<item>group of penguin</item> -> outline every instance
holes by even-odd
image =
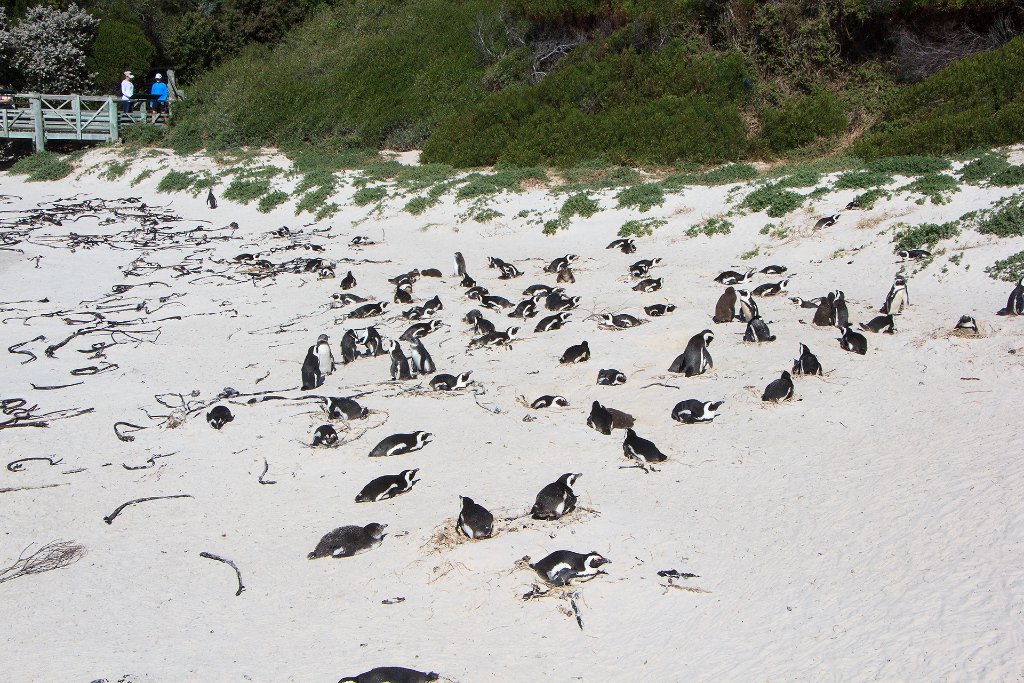
[[[410,324],[397,339],[385,339],[373,325],[345,330],[339,347],[342,366],[360,359],[389,356],[391,381],[406,381],[431,375],[430,390],[452,392],[471,386],[471,371],[440,375],[422,339],[445,325],[434,317],[444,307],[438,295],[416,306],[412,288],[420,277],[441,277],[437,269],[413,270],[388,280],[395,286],[394,303],[412,306],[400,314]],[[578,257],[571,253],[553,260],[543,271],[556,276],[556,285],[536,284],[526,288],[519,304],[492,293],[468,274],[463,254],[455,253],[455,272],[468,300],[478,305],[462,318],[472,333],[466,349],[511,347],[521,328],[513,324],[501,329],[486,318],[481,308],[525,321],[547,312],[533,328],[537,334],[562,327],[580,303],[579,296],[570,296],[558,285],[576,282],[572,268]],[[711,320],[718,325],[735,321],[746,323],[744,342],[761,343],[777,340],[761,317],[756,298],[786,293],[790,279],[764,283],[750,290],[736,287],[748,283],[757,275],[784,275],[788,268],[773,264],[758,271],[725,271],[714,279],[725,286]],[[586,425],[607,436],[617,429],[624,431],[623,454],[645,471],[653,471],[652,465],[668,458],[653,442],[636,434],[632,416],[593,401]],[[563,549],[554,551],[529,566],[550,586],[558,587],[596,578],[611,561],[597,552],[578,552]],[[867,351],[867,337],[852,328],[844,292],[837,290],[813,299],[789,298],[801,308],[814,309],[812,325],[839,329],[841,349],[864,356]],[[386,536],[387,524],[345,525],[326,533],[308,555],[308,559],[349,557],[379,547]],[[577,497],[574,487],[582,473],[566,473],[540,490],[529,513],[535,520],[557,520],[576,509]],[[792,366],[764,388],[762,402],[790,401],[796,393],[792,375],[820,375],[824,372],[815,354],[802,342]],[[669,364],[668,371],[689,377],[705,373],[714,366],[709,348],[716,334],[709,328],[692,335],[682,353]],[[302,391],[318,389],[338,367],[327,335],[323,333],[307,351],[301,367]],[[897,274],[876,318],[858,325],[862,332],[895,334],[894,318],[910,305],[907,278]],[[356,495],[355,502],[378,502],[406,493],[416,485],[419,468],[374,478]],[[495,515],[471,498],[460,496],[461,508],[454,528],[472,541],[490,538],[495,530]],[[336,306],[358,305],[347,313],[346,319],[367,319],[386,315],[387,301],[369,301],[348,291],[358,286],[351,270],[341,281],[342,292],[333,295]],[[418,451],[429,444],[433,435],[425,431],[389,435],[370,450],[369,457],[389,457]],[[687,424],[712,422],[725,402],[688,399],[679,402],[670,413],[673,420]],[[437,674],[385,666],[341,681],[372,683],[380,681],[411,682],[437,680]],[[351,397],[323,397],[328,418],[350,420],[365,419],[370,411]],[[648,277],[661,258],[639,260],[628,267],[629,275],[638,281],[633,289],[640,292],[659,291],[664,279]],[[608,328],[627,329],[647,322],[630,314],[601,313],[600,322]],[[564,365],[591,361],[589,344],[585,341],[567,348],[558,361]],[[1024,315],[1024,277],[1016,285],[1000,315]],[[329,447],[339,445],[338,433],[330,423],[316,428],[311,445]],[[511,280],[524,275],[516,265],[490,256],[489,267],[499,271],[498,280]],[[206,416],[211,426],[218,430],[234,419],[227,406],[216,406]],[[543,395],[528,405],[533,410],[570,405],[563,395]],[[615,386],[627,382],[626,375],[615,369],[599,369],[596,383]],[[634,239],[615,239],[608,247],[630,255],[637,250]],[[645,314],[656,317],[671,313],[677,307],[664,303],[644,306]],[[978,332],[974,318],[963,315],[956,328]],[[898,253],[907,260],[926,257],[924,249]]]

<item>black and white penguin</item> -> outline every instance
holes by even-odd
[[[784,273],[788,270],[786,266],[778,265],[768,265],[760,270],[760,273],[770,275],[775,275]]]
[[[388,282],[397,286],[406,285],[404,284],[413,285],[419,278],[421,273],[417,268],[389,279]]]
[[[958,321],[955,327],[956,330],[965,330],[977,334],[979,331],[976,320],[972,316],[966,315],[962,315]]]
[[[762,402],[777,402],[783,400],[789,400],[793,399],[795,388],[789,371],[783,371],[779,379],[777,379],[768,384],[762,395]]]
[[[626,329],[638,326],[646,322],[628,314],[614,314],[606,313],[602,315],[602,322],[606,325],[620,329]]]
[[[312,258],[306,260],[302,267],[304,272],[315,272],[321,270],[326,264],[322,258]]]
[[[376,244],[366,236],[355,236],[349,243],[353,246],[368,246]]]
[[[430,442],[432,434],[424,431],[417,431],[412,433],[400,433],[389,436],[378,443],[369,453],[369,457],[383,457],[400,455],[416,451],[421,449]]]
[[[530,405],[530,409],[540,409],[547,408],[553,405],[564,407],[568,407],[569,403],[565,397],[556,395],[543,395],[533,401]]]
[[[621,238],[612,241],[605,249],[617,249],[627,254],[634,253],[636,250],[635,241],[631,238]]]
[[[507,299],[503,297],[495,295],[483,295],[480,299],[480,303],[482,307],[497,311],[502,311],[506,309],[510,309],[515,307],[513,303]]]
[[[315,352],[317,356],[320,370],[324,375],[328,375],[332,374],[335,368],[335,363],[332,352],[330,347],[328,335],[322,333],[318,338],[317,344],[315,346]]]
[[[320,369],[318,357],[314,346],[310,346],[308,350],[301,369],[302,384],[301,386],[302,390],[311,390],[320,387],[324,382],[324,377]]]
[[[753,269],[749,269],[745,274],[730,270],[723,272],[713,279],[721,284],[730,285],[740,284],[750,279],[755,272]]]
[[[848,323],[844,330],[840,339],[839,338],[841,349],[861,355],[865,355],[867,350],[867,341],[865,337],[859,333],[854,331]]]
[[[577,473],[565,473],[558,480],[544,486],[538,494],[530,513],[534,519],[549,520],[556,520],[574,510],[577,501],[577,497],[572,487],[581,474]]]
[[[855,198],[846,205],[845,210],[856,210],[861,208],[861,204],[857,198]]]
[[[648,278],[641,281],[632,287],[633,291],[643,292],[648,293],[660,290],[663,284],[663,278]]]
[[[412,284],[406,283],[396,287],[393,299],[394,303],[406,305],[413,303],[414,299],[412,293]]]
[[[907,250],[901,250],[897,251],[897,255],[904,260],[918,260],[931,257],[932,255],[930,251],[923,249],[911,249]]]
[[[435,364],[420,338],[414,338],[410,343],[410,355],[412,364],[415,371],[419,374],[424,375],[436,372],[436,368]]]
[[[776,340],[776,336],[771,334],[767,324],[758,316],[749,321],[742,340],[749,342],[772,342]]]
[[[756,296],[774,296],[786,291],[789,282],[788,278],[776,283],[765,283],[753,289],[752,294]]]
[[[641,278],[647,275],[649,271],[653,266],[658,264],[663,259],[659,258],[655,258],[653,259],[642,259],[636,262],[629,267],[629,274],[635,278]]]
[[[587,420],[587,426],[604,435],[610,435],[614,426],[614,418],[610,411],[595,400],[592,404],[592,409]]]
[[[439,320],[432,320],[428,321],[420,322],[411,325],[399,336],[400,341],[411,341],[415,339],[424,337],[429,334],[441,328],[444,323]]]
[[[545,298],[545,307],[550,311],[566,311],[571,310],[577,307],[580,300],[580,296],[565,297],[559,292],[554,292]]]
[[[214,429],[219,430],[226,424],[234,419],[232,414],[227,406],[216,406],[207,413],[206,420]]]
[[[457,376],[449,374],[439,374],[432,378],[429,383],[432,389],[436,391],[451,391],[466,388],[470,382],[471,371],[466,371]]]
[[[461,496],[462,508],[458,518],[456,528],[469,539],[479,540],[492,537],[494,518],[493,514],[470,498]]]
[[[849,314],[847,305],[845,299],[845,293],[841,290],[836,290],[833,305],[833,325],[840,329],[844,329],[849,323]]]
[[[350,420],[367,418],[369,410],[350,397],[330,397],[327,402],[326,408],[329,419],[345,419]]]
[[[505,332],[493,331],[473,339],[469,342],[469,348],[488,346],[496,347],[501,346],[510,347],[512,343],[516,338],[521,328],[514,326],[506,328]]]
[[[590,360],[591,354],[588,342],[585,340],[579,344],[568,347],[562,355],[559,362],[563,364],[581,363]]]
[[[879,310],[880,313],[897,315],[902,313],[903,307],[910,307],[908,286],[906,278],[900,275],[897,275],[883,305]]]
[[[543,272],[547,273],[556,274],[561,270],[568,267],[580,257],[574,254],[566,254],[565,256],[557,258],[550,262],[550,264],[544,267]]]
[[[312,447],[333,447],[337,445],[339,440],[338,434],[333,426],[329,424],[318,426],[314,432],[312,442]]]
[[[206,203],[210,209],[216,209],[218,204],[215,196],[211,188],[210,188],[206,199]]]
[[[791,302],[798,305],[800,308],[811,309],[817,309],[822,301],[822,297],[818,297],[811,299],[805,299],[798,297],[789,297]]]
[[[414,379],[418,376],[415,368],[411,359],[406,356],[399,343],[394,340],[388,340],[388,352],[391,358],[390,374],[392,380],[398,380],[402,381]]]
[[[543,297],[553,293],[557,290],[560,291],[564,291],[563,288],[556,288],[543,284],[534,284],[523,290],[522,295],[527,296],[534,297],[538,295],[543,295]]]
[[[792,374],[797,375],[822,375],[823,371],[817,358],[810,350],[807,346],[801,343],[799,346],[799,353],[793,364]]]
[[[497,257],[488,257],[488,268],[493,269],[500,269],[502,265],[506,265],[505,261]]]
[[[652,317],[660,317],[675,310],[676,306],[672,304],[653,304],[655,305],[645,306],[644,310],[646,314]]]
[[[355,294],[349,293],[333,293],[332,297],[337,303],[338,306],[344,306],[353,303],[362,303],[366,301],[366,299]]]
[[[513,279],[522,276],[523,274],[516,266],[510,263],[503,263],[500,267],[501,274],[498,279]]]
[[[743,322],[749,322],[759,316],[759,312],[758,305],[748,290],[741,289],[737,291],[737,301],[738,319]]]
[[[388,305],[388,302],[372,302],[360,306],[349,313],[347,317],[358,318],[368,318],[383,315]]]
[[[419,320],[427,316],[427,312],[424,306],[414,306],[402,312],[402,317],[408,320]]]
[[[473,331],[480,335],[490,334],[495,331],[495,327],[493,323],[485,319],[482,313],[477,309],[473,309],[466,314],[464,321],[473,326]]]
[[[816,326],[833,327],[835,318],[834,311],[835,292],[831,292],[825,297],[823,297],[816,309],[812,322]]]
[[[439,674],[432,672],[423,672],[402,667],[388,667],[378,667],[353,677],[345,677],[339,680],[338,683],[428,683],[439,680]]]
[[[553,586],[560,587],[569,585],[573,580],[587,581],[606,573],[599,567],[612,562],[595,551],[584,554],[566,550],[559,550],[552,553],[536,563],[529,565],[544,581]]]
[[[714,338],[714,333],[706,329],[690,338],[683,353],[676,358],[669,368],[669,372],[684,373],[686,377],[702,374],[713,367],[713,360],[708,350],[710,344]]]
[[[468,289],[472,288],[476,286],[476,282],[469,274],[465,274],[460,282],[460,286]]]
[[[615,369],[601,369],[598,374],[597,385],[614,386],[626,384],[627,378],[625,374]]]
[[[719,409],[724,403],[724,401],[703,401],[696,399],[688,399],[679,402],[675,405],[671,413],[672,420],[686,424],[704,423],[713,421]]]
[[[465,277],[467,273],[465,258],[461,252],[455,252],[454,258],[455,266],[455,275],[459,277]]]
[[[542,318],[535,327],[535,331],[536,333],[560,329],[572,314],[565,312],[563,313],[558,313]]]
[[[508,317],[523,319],[527,319],[535,317],[537,314],[537,301],[531,297],[523,300],[517,305],[513,311],[508,314]]]
[[[814,226],[814,230],[817,230],[833,226],[838,220],[840,217],[839,213],[833,215],[822,218],[817,221]]]
[[[316,559],[326,557],[348,557],[368,551],[379,546],[386,535],[384,531],[386,524],[372,523],[362,527],[353,525],[349,525],[337,528],[323,536],[314,550],[307,555],[308,559]]]
[[[866,323],[862,322],[858,324],[861,330],[879,333],[893,334],[897,331],[895,327],[894,318],[892,315],[879,315]]]
[[[363,487],[359,494],[355,498],[355,502],[377,502],[389,499],[409,491],[419,480],[415,479],[418,469],[405,470],[398,474],[381,476],[374,479]]]
[[[383,339],[375,327],[371,326],[365,329],[363,338],[361,342],[364,348],[363,353],[364,356],[376,357],[386,353],[384,345]]]
[[[348,329],[343,335],[341,341],[341,356],[343,364],[351,363],[361,355],[357,345],[357,335],[353,329]]]
[[[441,310],[443,310],[443,304],[438,295],[436,295],[424,303],[422,307],[427,315],[434,315]]]
[[[641,464],[663,462],[667,460],[667,456],[659,450],[657,446],[652,442],[637,435],[633,428],[626,429],[626,435],[623,445],[623,451],[626,458],[638,460]]]
[[[715,309],[715,313],[712,318],[714,323],[719,324],[733,321],[736,317],[737,293],[735,287],[729,286],[724,291],[717,301]]]
[[[341,290],[348,290],[352,289],[357,286],[357,282],[351,270],[349,270],[344,278],[339,282]]]
[[[332,279],[336,277],[333,267],[329,266],[324,266],[326,267],[321,268],[318,274],[318,278],[322,280],[325,279]]]
[[[1017,281],[1017,282],[1010,294],[1007,301],[1006,307],[996,314],[1004,316],[1008,315],[1013,316],[1024,315],[1024,276]]]

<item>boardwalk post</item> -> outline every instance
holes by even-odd
[[[72,112],[74,117],[75,127],[75,133],[80,141],[83,133],[81,114],[81,96],[76,94],[72,96]]]
[[[45,140],[46,140],[42,106],[42,100],[40,94],[34,93],[30,95],[31,110],[34,123],[34,139],[35,152],[38,153],[45,150]]]
[[[106,107],[108,108],[109,120],[109,129],[110,141],[115,142],[119,140],[119,110],[113,96],[108,96],[106,102]]]

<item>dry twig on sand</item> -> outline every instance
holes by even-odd
[[[179,498],[192,498],[193,496],[189,494],[174,494],[176,495],[163,496],[147,497],[131,500],[119,506],[109,515],[104,517],[103,520],[110,526],[113,522],[113,521],[125,508],[138,503],[156,500]]]
[[[245,589],[241,576],[240,571],[237,566],[233,561],[226,559],[214,554],[206,552],[200,552],[201,557],[221,562],[228,565],[233,568],[236,574],[238,582],[238,588],[235,594],[236,597],[241,595],[241,594]]]
[[[55,541],[45,545],[27,557],[23,553],[15,563],[8,567],[0,570],[0,583],[15,579],[25,575],[41,573],[61,568],[77,562],[85,553],[85,547],[70,541]]]

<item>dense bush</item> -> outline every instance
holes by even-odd
[[[777,153],[796,148],[811,142],[818,137],[827,137],[839,134],[847,129],[847,117],[838,99],[827,90],[817,89],[814,93],[787,98],[778,107],[764,108],[761,112],[760,117],[762,126],[760,134],[766,147],[771,151]]]
[[[589,217],[597,213],[600,209],[598,202],[585,193],[578,193],[567,198],[559,212],[559,217],[568,219],[574,216]]]
[[[1004,259],[998,260],[993,265],[986,268],[985,271],[994,279],[1011,282],[1015,282],[1024,276],[1024,250]]]
[[[805,196],[783,188],[776,184],[769,184],[758,188],[749,193],[739,206],[754,212],[765,211],[768,216],[776,218],[782,217],[800,207],[805,200]]]
[[[61,180],[71,174],[73,170],[73,166],[69,158],[49,151],[44,151],[19,159],[9,170],[10,174],[27,175],[27,180],[32,182]]]
[[[99,22],[97,35],[86,61],[88,69],[95,74],[94,80],[100,92],[105,93],[120,92],[119,85],[125,70],[130,70],[137,76],[136,86],[137,92],[141,92],[149,86],[144,81],[155,56],[155,48],[138,25],[114,19],[104,19]]]
[[[898,230],[893,239],[896,244],[897,249],[906,250],[926,247],[930,248],[935,246],[939,241],[956,236],[960,231],[957,222],[949,222],[942,224],[928,223],[913,227],[909,226]]]
[[[98,22],[93,16],[73,3],[62,8],[39,5],[30,8],[16,21],[9,25],[4,11],[0,7],[0,57],[4,58],[4,66],[14,69],[17,86],[23,91],[59,94],[88,92],[92,80],[86,65],[85,50],[94,37]]]
[[[637,208],[640,212],[645,212],[664,203],[665,197],[662,187],[656,183],[636,185],[622,190],[616,196],[619,208]]]

